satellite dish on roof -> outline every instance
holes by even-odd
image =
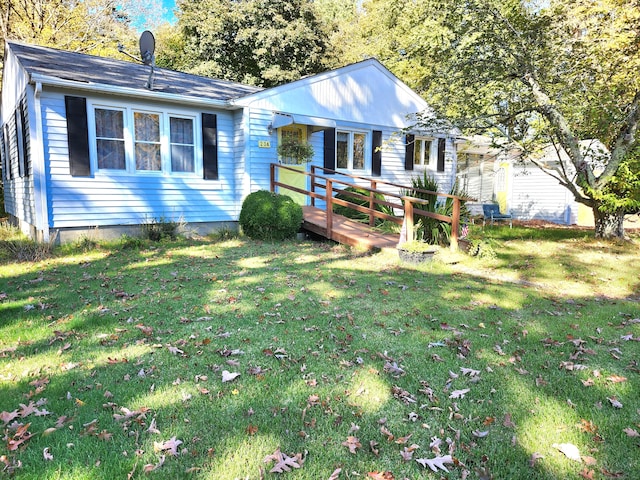
[[[139,40],[140,54],[140,59],[126,52],[123,45],[119,43],[118,46],[118,51],[135,60],[151,67],[148,80],[145,86],[149,89],[153,89],[155,61],[155,39],[153,35],[150,31],[144,31],[141,35]]]
[[[150,31],[146,30],[141,34],[139,41],[140,53],[141,61],[146,65],[151,65],[154,61],[155,43],[155,39],[153,35]]]

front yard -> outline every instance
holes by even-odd
[[[496,258],[478,259],[446,253],[440,261],[417,267],[399,263],[395,251],[365,255],[337,246],[309,242],[270,244],[239,238],[216,241],[100,245],[96,248],[65,248],[44,261],[0,264],[0,407],[3,438],[0,444],[0,477],[51,479],[117,478],[272,479],[437,478],[460,479],[573,479],[640,478],[640,277],[638,245],[597,242],[584,232],[499,228],[487,229]]]

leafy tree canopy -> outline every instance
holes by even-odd
[[[122,58],[117,49],[118,43],[122,43],[132,50],[137,43],[137,35],[132,26],[132,13],[139,17],[144,17],[151,27],[158,25],[160,21],[159,14],[162,10],[161,0],[120,0],[116,3],[112,0],[0,0],[0,9],[2,16],[0,23],[4,40],[17,40],[66,50]]]
[[[551,145],[568,154],[568,158],[559,155],[557,166],[538,165],[571,191],[577,200],[593,208],[596,219],[596,234],[600,236],[621,236],[623,214],[640,211],[638,188],[638,162],[635,157],[636,135],[640,113],[640,6],[639,0],[550,0],[542,2],[519,0],[419,0],[404,3],[398,0],[370,0],[364,2],[360,17],[361,39],[355,40],[353,52],[375,54],[398,75],[424,94],[433,107],[465,131],[487,133],[507,139],[510,149],[515,142],[527,159],[529,153]],[[585,139],[598,139],[608,150],[586,152],[582,146]]]
[[[316,14],[313,2],[304,0],[182,0],[178,4],[178,25],[184,37],[185,54],[181,64],[176,66],[196,73],[239,82],[264,86],[273,86],[324,70],[324,57],[328,48],[326,30]]]

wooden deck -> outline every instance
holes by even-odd
[[[327,219],[325,210],[310,206],[303,206],[303,228],[306,230],[330,239],[340,243],[367,249],[371,250],[373,249],[396,248],[399,241],[399,235],[395,234],[384,234],[376,231],[368,225],[355,221],[349,219],[343,216],[333,214],[333,224],[330,234],[327,229]]]

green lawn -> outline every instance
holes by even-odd
[[[637,244],[600,242],[589,238],[590,231],[490,227],[472,234],[486,238],[497,257],[480,259],[444,252],[439,261],[418,267],[399,263],[395,251],[366,255],[338,246],[310,242],[258,243],[243,238],[151,244],[110,244],[87,250],[65,247],[43,262],[0,263],[0,407],[3,438],[0,447],[0,478],[68,479],[181,478],[208,479],[341,479],[372,478],[525,479],[640,478],[640,257]],[[284,466],[291,472],[270,473]]]

